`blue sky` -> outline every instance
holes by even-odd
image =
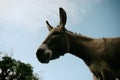
[[[36,57],[36,50],[45,38],[49,32],[46,26],[45,21],[47,20],[54,26],[58,25],[59,21],[59,12],[58,14],[59,7],[63,7],[66,10],[68,18],[66,26],[67,29],[72,31],[75,32],[80,33],[87,36],[95,38],[108,37],[120,37],[120,0],[59,0],[61,1],[55,0],[0,0],[0,51],[7,53],[9,53],[9,55],[13,55],[13,59],[14,58],[18,60],[21,60],[22,62],[29,63],[34,67],[34,71],[43,76],[43,80],[92,80],[92,75],[88,68],[82,60],[72,55],[68,54],[67,54],[60,58],[52,61],[48,64],[43,64],[39,63]]]

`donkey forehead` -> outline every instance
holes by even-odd
[[[52,30],[51,29],[48,35],[45,40],[43,41],[43,43],[49,42],[50,40],[52,40],[53,38],[52,36],[58,36],[58,35],[62,35],[61,37],[63,37],[64,34],[65,34],[64,31],[58,27],[52,29]],[[55,39],[56,37],[54,37]],[[60,36],[59,37],[60,37]]]
[[[63,30],[61,28],[57,27],[55,28],[54,28],[49,32],[52,33],[59,32],[63,32]]]

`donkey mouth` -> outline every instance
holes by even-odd
[[[49,63],[49,60],[45,59],[41,60],[40,61],[38,57],[38,60],[42,63]]]
[[[35,55],[37,55],[37,59],[42,63],[49,63],[49,58],[42,56],[41,56],[37,54]]]

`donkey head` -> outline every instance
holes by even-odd
[[[41,63],[47,63],[51,60],[58,58],[62,55],[64,55],[67,51],[68,53],[69,47],[69,40],[67,36],[65,26],[67,17],[66,15],[66,11],[65,13],[64,9],[60,8],[59,10],[60,14],[60,22],[58,26],[54,28],[50,25],[48,21],[46,21],[48,29],[50,32],[46,39],[45,39],[38,49],[36,54],[38,59]]]

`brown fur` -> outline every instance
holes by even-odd
[[[96,38],[98,39],[90,38],[85,36],[79,35],[65,29],[66,17],[67,19],[65,11],[61,8],[60,9],[60,23],[58,27],[54,28],[47,22],[48,28],[50,32],[47,38],[46,38],[38,49],[36,54],[39,61],[43,63],[47,63],[51,60],[58,58],[66,53],[70,53],[82,59],[86,64],[89,68],[93,74],[94,75],[93,79],[96,80],[116,80],[116,78],[120,80],[120,45],[120,38]]]
[[[82,37],[77,35],[75,36],[74,34],[74,36],[70,36],[71,34],[68,34],[70,37],[69,37],[71,45],[70,46],[70,50],[69,52],[84,60],[85,62],[88,66],[91,71],[94,75],[95,80],[115,80],[115,78],[116,78],[120,79],[120,52],[119,48],[120,50],[120,38],[105,38],[95,39],[87,38],[82,36]]]

